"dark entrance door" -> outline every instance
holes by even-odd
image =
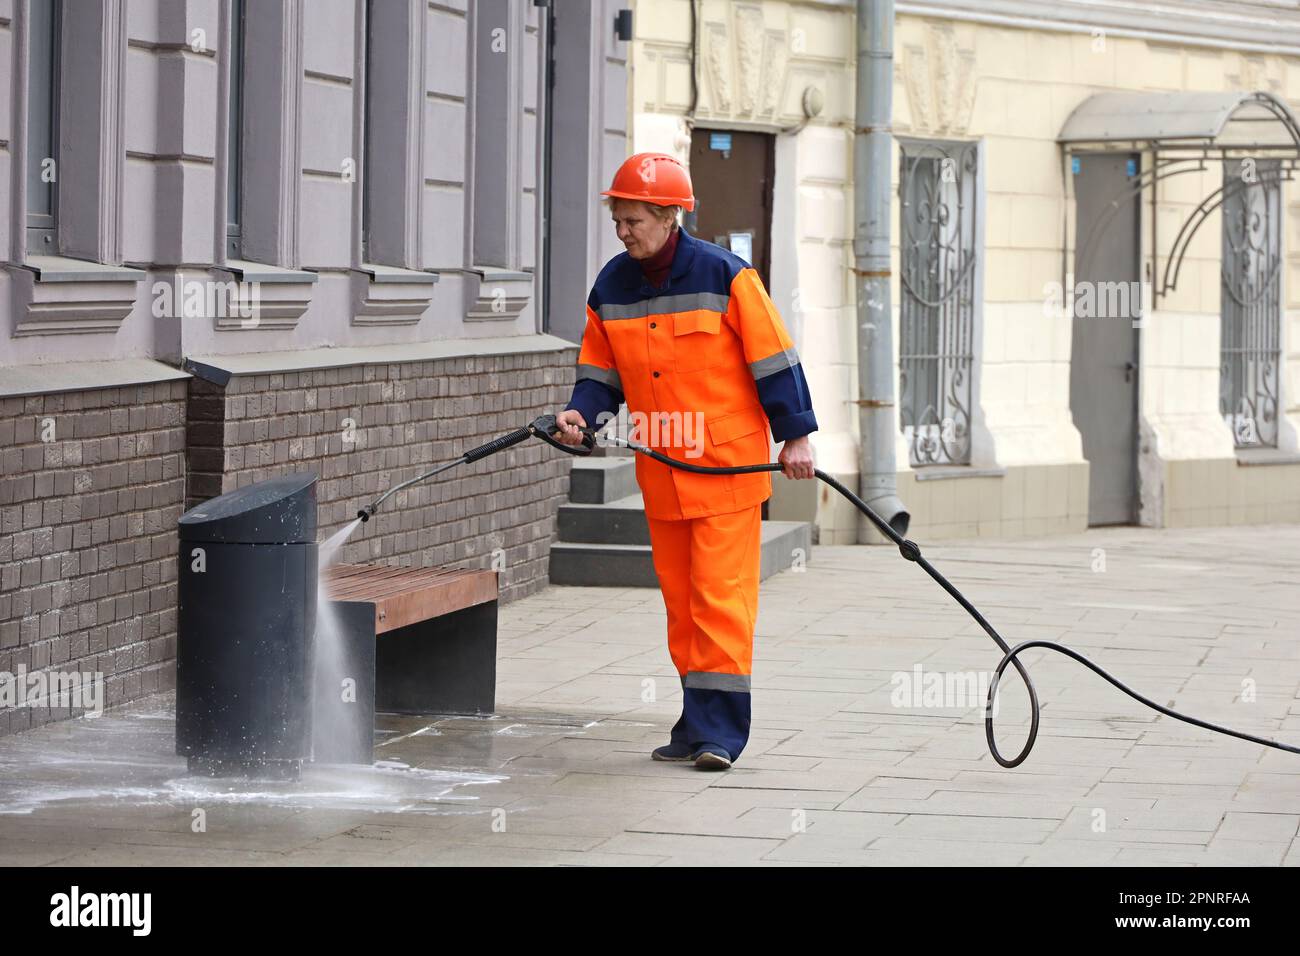
[[[696,200],[695,213],[686,215],[685,224],[691,235],[720,244],[751,263],[769,288],[771,200],[774,175],[774,135],[768,134],[695,128],[693,133],[689,164]]]
[[[1073,156],[1077,213],[1075,283],[1073,303],[1070,402],[1074,423],[1081,433],[1084,457],[1090,462],[1089,497],[1089,525],[1132,524],[1137,520],[1137,452],[1138,332],[1133,322],[1141,317],[1142,299],[1139,277],[1139,195],[1131,192],[1139,168],[1137,156],[1126,154],[1084,154]]]

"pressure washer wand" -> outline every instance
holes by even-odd
[[[595,432],[591,429],[584,429],[583,446],[563,446],[551,436],[556,427],[554,415],[546,415],[538,418],[528,425],[506,434],[464,453],[461,457],[445,463],[392,487],[372,503],[358,511],[357,516],[364,523],[374,515],[382,502],[395,493],[459,465],[475,462],[535,436],[542,438],[556,447],[574,454],[585,455],[590,453],[595,444]]]
[[[467,460],[463,457],[443,464],[427,472],[394,486],[369,505],[358,511],[357,516],[362,522],[368,521],[375,513],[381,503],[393,494],[403,489],[432,477],[455,466],[463,463]]]

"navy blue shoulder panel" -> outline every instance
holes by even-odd
[[[630,304],[660,295],[707,293],[728,296],[735,276],[749,264],[729,251],[715,244],[692,236],[682,228],[673,262],[670,287],[666,290],[654,290],[645,279],[638,262],[624,252],[609,260],[598,275],[588,299],[588,305],[596,312],[602,304]]]
[[[636,299],[629,300],[621,297],[623,289],[629,277],[639,275],[641,270],[625,251],[610,259],[602,268],[593,285],[587,303],[594,311],[599,311],[599,306],[606,303],[623,304]]]
[[[684,231],[678,244],[686,243],[694,252],[694,257],[689,268],[680,277],[677,268],[673,269],[672,286],[668,294],[695,293],[711,293],[723,296],[729,296],[732,283],[738,273],[748,265],[742,259],[717,244],[691,236]]]

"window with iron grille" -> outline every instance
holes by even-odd
[[[901,302],[900,307],[900,416],[912,466],[970,463],[974,322],[975,318],[977,143],[901,140],[900,209]]]
[[[1277,160],[1242,159],[1225,162],[1222,214],[1220,413],[1232,429],[1236,447],[1276,447],[1278,436],[1278,398],[1281,320],[1280,285],[1281,245],[1280,191],[1281,167]]]

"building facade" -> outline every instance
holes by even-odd
[[[1300,11],[1279,3],[1182,0],[1149,11],[1142,6],[1020,0],[899,1],[894,24],[892,269],[898,484],[917,538],[1043,534],[1106,524],[1169,526],[1300,521],[1300,298],[1294,225],[1300,218],[1291,177],[1300,144],[1292,112],[1300,102]],[[856,4],[851,2],[638,0],[631,66],[632,147],[670,151],[693,164],[703,236],[752,254],[795,336],[822,428],[813,436],[819,466],[851,484],[857,481],[857,397],[852,195]],[[772,515],[815,519],[823,544],[864,540],[856,512],[835,495],[778,478]]]
[[[587,286],[610,242],[587,222],[598,187],[626,155],[624,50],[610,4],[540,5],[524,0],[108,0],[0,0],[0,630],[0,672],[55,670],[103,673],[108,705],[173,686],[176,633],[176,523],[183,510],[209,497],[273,476],[307,470],[317,473],[322,538],[388,487],[565,404],[577,349],[573,323],[548,319],[566,310],[580,317]],[[556,504],[567,496],[568,460],[534,442],[399,494],[343,549],[342,560],[497,567],[505,601],[545,586]],[[0,709],[0,734],[69,715],[57,708]]]

